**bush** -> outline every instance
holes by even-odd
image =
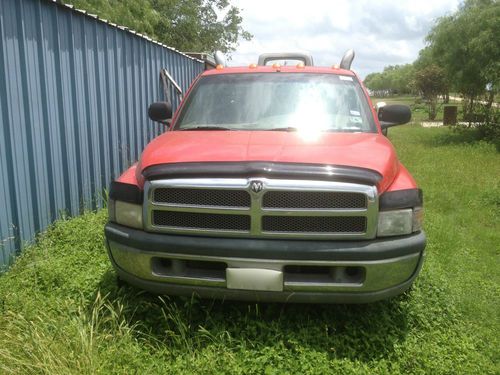
[[[478,133],[481,139],[494,143],[498,151],[500,151],[500,110],[491,103],[478,100],[472,104],[468,103],[464,105],[464,121],[469,122],[469,127],[473,126],[478,129]],[[465,112],[467,107],[467,114]]]

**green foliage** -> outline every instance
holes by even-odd
[[[493,105],[495,96],[500,92],[500,26],[500,3],[496,0],[467,0],[455,14],[439,19],[427,38],[428,44],[428,55],[443,67],[454,89],[462,94],[464,100],[463,113],[464,118],[471,123],[479,123],[483,136],[495,142],[500,146],[500,118],[498,108]]]
[[[435,120],[437,111],[438,96],[446,94],[448,92],[448,88],[444,69],[434,64],[425,66],[415,72],[415,85],[428,105],[429,120]]]
[[[389,134],[404,164],[410,169],[424,191],[426,208],[425,228],[428,236],[427,258],[423,270],[412,290],[404,295],[387,301],[365,305],[296,305],[219,302],[187,298],[158,297],[128,286],[118,286],[103,245],[103,226],[106,220],[106,211],[91,213],[55,224],[21,255],[11,269],[0,277],[0,373],[5,374],[135,374],[171,373],[188,374],[315,374],[319,373],[364,374],[498,374],[500,278],[498,263],[498,245],[500,241],[500,159],[493,146],[468,136],[476,133],[474,129],[459,134],[446,129],[426,129],[410,125],[389,130]]]
[[[478,126],[483,137],[497,144],[500,150],[500,116],[498,102],[500,87],[500,2],[496,0],[467,0],[454,14],[438,19],[435,25],[426,38],[427,46],[420,51],[418,59],[408,69],[408,73],[402,82],[408,82],[409,91],[421,94],[428,106],[429,119],[434,120],[438,111],[437,95],[444,94],[446,104],[448,100],[448,89],[460,93],[463,100],[462,110],[464,120],[470,122],[470,126]],[[365,84],[378,96],[402,92],[390,77],[395,68],[390,66],[381,73],[373,73],[366,77]]]
[[[386,66],[383,72],[379,73],[372,73],[366,76],[363,84],[378,96],[394,95],[409,94],[414,92],[413,73],[414,70],[412,64],[408,64],[404,65]]]
[[[446,70],[449,78],[453,83],[453,88],[467,97],[474,98],[485,92],[485,88],[489,83],[494,92],[498,92],[500,75],[500,31],[500,2],[493,0],[467,0],[455,14],[439,19],[427,37],[429,53],[432,59]]]
[[[64,0],[78,8],[86,10],[108,20],[149,36],[181,51],[194,52],[212,52],[217,49],[227,53],[235,50],[240,38],[249,40],[252,36],[241,27],[242,20],[239,8],[230,4],[229,0]]]

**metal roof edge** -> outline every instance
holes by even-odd
[[[84,10],[78,9],[73,5],[67,4],[62,0],[43,0],[44,2],[51,3],[55,4],[76,13],[80,14],[98,21],[103,23],[109,26],[129,33],[135,36],[146,40],[149,42],[153,43],[170,50],[189,59],[200,63],[204,63],[204,61],[190,56],[172,47],[166,45],[154,39],[129,28],[125,26],[119,25],[111,22],[105,19],[101,18],[97,15],[92,14]]]

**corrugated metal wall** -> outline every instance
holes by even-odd
[[[111,181],[137,159],[146,143],[162,131],[161,126],[147,120],[147,105],[163,97],[159,77],[160,68],[166,68],[184,90],[203,69],[203,63],[128,31],[53,2],[44,0],[0,0],[0,266],[7,265],[15,254],[40,231],[62,215],[77,215],[85,208],[94,208],[102,204],[100,197]]]

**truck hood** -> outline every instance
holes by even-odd
[[[399,164],[393,146],[384,135],[373,133],[335,133],[323,132],[313,136],[299,132],[243,131],[171,131],[159,136],[146,147],[136,170],[138,182],[143,182],[142,171],[149,166],[170,163],[201,162],[228,162],[259,161],[293,163],[302,163],[359,167],[370,169],[379,172],[383,177],[378,186],[380,192],[384,192],[391,183],[398,172]]]

